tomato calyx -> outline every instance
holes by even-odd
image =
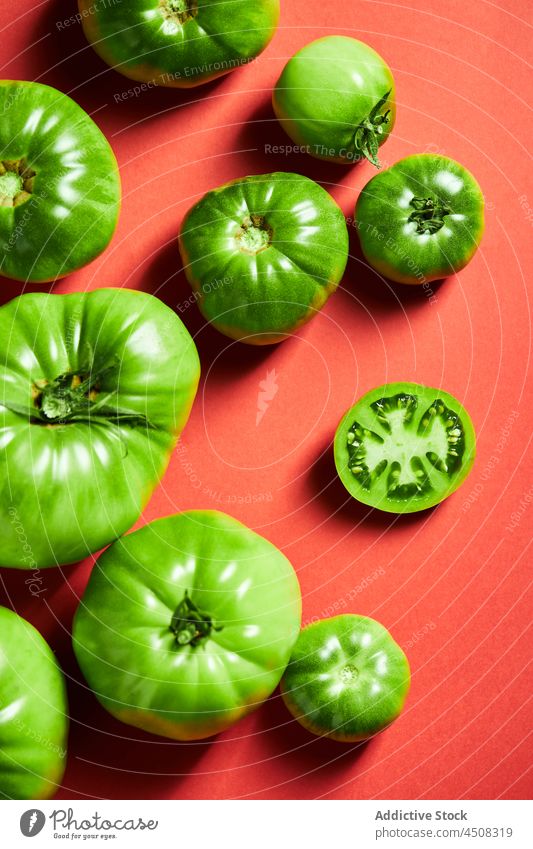
[[[222,630],[222,626],[217,626],[214,619],[207,613],[201,610],[192,600],[186,590],[184,596],[177,606],[171,621],[170,630],[174,632],[176,641],[180,646],[185,645],[190,645],[194,646],[210,635],[212,631],[218,631]]]
[[[198,12],[198,7],[197,0],[161,0],[160,4],[160,8],[164,18],[171,22],[181,26],[196,16]]]
[[[105,375],[115,370],[118,364],[114,363],[99,370],[80,369],[79,373],[67,372],[60,375],[52,381],[42,380],[35,381],[32,387],[32,395],[33,405],[30,410],[30,420],[39,424],[54,425],[63,425],[75,422],[84,421],[97,423],[124,424],[135,426],[153,427],[146,417],[134,411],[109,403],[116,392],[101,392],[100,384]],[[14,412],[25,415],[29,411],[21,406],[7,403],[6,406]]]
[[[251,214],[246,216],[235,236],[240,251],[247,254],[255,255],[269,247],[271,243],[273,231],[267,224],[264,216],[255,214]]]
[[[410,202],[410,206],[414,208],[408,219],[409,222],[415,222],[417,226],[416,232],[422,234],[435,234],[444,224],[444,217],[451,213],[451,209],[441,202],[430,197],[425,198],[419,197],[413,197]]]
[[[36,172],[28,166],[27,161],[23,158],[16,160],[0,160],[0,207],[15,207],[28,200],[33,192],[34,180]]]
[[[377,168],[381,167],[378,157],[379,140],[383,134],[384,128],[389,122],[390,109],[383,113],[381,111],[386,103],[392,91],[390,88],[373,108],[367,117],[356,129],[354,135],[354,148]]]

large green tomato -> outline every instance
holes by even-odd
[[[320,310],[342,278],[348,257],[348,233],[343,213],[328,193],[312,180],[297,174],[279,172],[238,179],[206,194],[186,215],[179,238],[184,268],[204,317],[225,335],[252,344],[272,344],[283,340]]]
[[[343,36],[328,36],[312,42],[296,53],[285,66],[273,92],[273,107],[277,117],[290,138],[314,157],[350,165],[365,157],[379,168],[378,148],[385,142],[393,128],[395,120],[395,86],[391,70],[381,57],[368,45],[355,39]]]
[[[65,770],[68,725],[66,691],[63,675],[49,646],[32,625],[9,609],[0,606],[0,799],[47,799],[54,795]]]
[[[457,489],[470,473],[475,457],[475,432],[469,415],[457,399],[442,390],[411,383],[400,382],[381,386],[368,392],[345,414],[336,431],[334,449],[336,467],[343,484],[353,497],[365,504],[390,513],[411,513],[435,506]]]
[[[109,0],[96,3],[92,0],[77,0],[86,37],[103,60],[125,76],[144,83],[183,88],[199,85],[221,76],[250,61],[264,50],[273,36],[277,26],[280,10],[279,0],[141,0]]]
[[[363,253],[372,267],[393,281],[408,284],[421,284],[446,277],[459,271],[471,260],[479,245],[484,229],[484,199],[480,187],[474,178],[463,166],[445,156],[433,154],[415,154],[401,160],[369,181],[358,198],[355,215],[357,229]]]
[[[120,208],[120,182],[116,160],[106,139],[92,119],[69,97],[51,87],[31,82],[0,81],[0,274],[17,280],[36,283],[51,281],[69,274],[95,259],[107,246],[114,232]]]
[[[373,619],[358,615],[348,614],[315,622],[302,630],[281,683],[282,697],[291,714],[310,732],[342,742],[353,742],[365,740],[381,731],[396,719],[402,711],[410,686],[410,671],[407,657],[385,627]]]
[[[0,565],[22,568],[34,568],[74,562],[113,540],[134,524],[164,471],[179,434],[187,419],[199,379],[199,362],[195,345],[178,317],[158,299],[148,294],[120,289],[102,289],[93,292],[67,295],[25,294],[0,309]]]
[[[120,720],[156,734],[180,740],[199,739],[217,734],[260,705],[278,685],[300,630],[301,600],[297,577],[289,561],[272,544],[227,515],[214,511],[193,511],[158,520],[118,540],[98,559],[73,622],[73,643],[76,656],[87,681],[104,707]]]

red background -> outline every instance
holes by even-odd
[[[154,293],[175,308],[190,294],[181,270],[176,235],[185,210],[207,190],[235,177],[277,170],[296,170],[323,183],[350,217],[358,192],[374,172],[368,163],[351,168],[321,163],[302,155],[272,156],[264,145],[287,143],[271,112],[270,91],[287,58],[310,39],[341,32],[369,42],[389,62],[397,82],[398,118],[394,132],[381,153],[385,166],[413,152],[438,151],[460,160],[479,179],[487,200],[487,230],[481,249],[467,269],[430,292],[389,285],[363,264],[354,231],[344,283],[320,315],[296,337],[276,347],[255,350],[232,342],[204,325],[194,305],[179,313],[198,343],[203,369],[202,384],[180,449],[146,511],[144,521],[187,508],[210,507],[226,510],[279,545],[297,568],[304,600],[304,619],[350,610],[381,619],[408,653],[413,672],[412,689],[404,714],[389,730],[365,745],[345,746],[312,738],[290,719],[277,694],[256,713],[214,741],[179,744],[146,735],[109,718],[82,682],[68,643],[71,619],[92,563],[43,573],[43,595],[33,599],[24,584],[26,573],[3,570],[0,600],[31,620],[49,640],[68,674],[72,722],[69,761],[60,798],[520,798],[528,796],[527,698],[529,541],[533,476],[525,454],[530,432],[526,388],[531,326],[526,281],[531,260],[533,188],[526,153],[527,97],[532,85],[525,60],[532,36],[524,17],[532,11],[529,0],[447,0],[375,1],[284,0],[279,31],[261,59],[213,84],[188,92],[155,90],[114,102],[133,84],[106,67],[86,43],[79,23],[61,24],[76,11],[74,2],[2,2],[1,58],[4,78],[44,81],[71,95],[93,116],[113,145],[121,168],[124,197],[119,227],[111,246],[97,262],[54,286],[56,293],[121,285]],[[372,512],[350,500],[335,476],[330,448],[335,426],[353,399],[382,382],[404,379],[441,386],[457,396],[471,413],[479,437],[477,465],[463,488],[434,511],[398,518]],[[279,390],[256,426],[259,384],[272,369]],[[21,293],[19,284],[2,280],[2,301]]]

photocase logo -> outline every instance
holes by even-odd
[[[258,426],[265,414],[268,408],[270,403],[278,392],[277,373],[275,369],[267,371],[266,378],[259,382],[259,390],[257,400],[256,427]]]
[[[20,819],[20,829],[23,835],[27,837],[33,837],[40,833],[44,826],[46,821],[45,814],[40,810],[34,808],[23,813]]]

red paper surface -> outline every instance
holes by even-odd
[[[527,701],[531,688],[526,676],[531,599],[527,596],[533,477],[527,454],[532,409],[525,385],[532,337],[527,285],[531,264],[533,188],[527,154],[529,114],[525,102],[532,85],[526,62],[532,40],[524,19],[532,12],[529,0],[447,0],[412,0],[405,2],[285,0],[278,34],[259,60],[215,83],[191,91],[153,90],[123,98],[132,83],[106,67],[87,45],[79,23],[63,24],[76,11],[74,2],[3,2],[2,76],[46,82],[73,96],[95,119],[110,140],[120,163],[124,195],[121,219],[113,243],[98,261],[53,287],[57,293],[123,285],[153,293],[177,309],[198,344],[204,371],[198,397],[179,448],[142,521],[185,509],[206,507],[224,509],[280,546],[296,567],[303,592],[304,620],[349,610],[379,618],[406,650],[413,670],[412,689],[404,714],[390,729],[366,745],[346,746],[311,737],[290,718],[277,694],[246,720],[213,741],[180,745],[127,727],[108,716],[83,683],[70,648],[71,619],[92,563],[42,572],[42,595],[31,597],[22,572],[3,570],[0,600],[31,620],[51,643],[68,675],[72,722],[68,765],[60,798],[524,798],[530,794]],[[207,190],[235,177],[277,170],[296,170],[323,183],[350,217],[358,192],[375,171],[368,163],[351,168],[322,163],[302,155],[272,156],[264,146],[288,142],[270,110],[271,89],[288,57],[311,39],[333,33],[348,34],[370,43],[391,65],[397,84],[398,122],[381,155],[385,166],[415,151],[438,151],[458,159],[475,174],[487,198],[487,230],[480,250],[467,269],[430,292],[387,284],[364,265],[354,231],[344,284],[316,319],[291,340],[270,349],[253,349],[234,343],[204,325],[195,306],[183,307],[189,295],[175,239],[185,210]],[[374,386],[393,380],[412,380],[446,388],[470,410],[478,435],[478,460],[464,487],[434,511],[398,518],[372,512],[350,500],[334,473],[330,444],[338,421],[353,400]],[[256,425],[260,384],[269,373],[279,389]],[[20,293],[20,284],[2,280],[2,302]]]

